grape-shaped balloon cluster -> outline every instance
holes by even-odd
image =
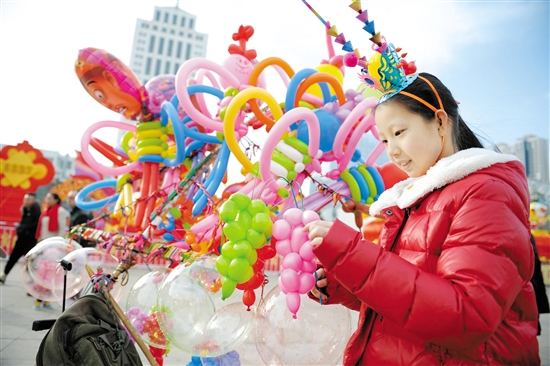
[[[224,222],[223,233],[229,240],[222,245],[219,257],[216,262],[216,267],[221,275],[225,277],[222,287],[222,298],[226,299],[233,293],[237,285],[249,281],[254,275],[253,266],[258,259],[257,250],[263,247],[271,236],[273,225],[268,209],[263,201],[258,199],[252,200],[247,195],[240,193],[234,193],[222,206],[220,212],[220,219]]]
[[[300,295],[309,292],[315,285],[315,278],[313,274],[316,269],[315,257],[307,233],[303,232],[303,227],[309,223],[320,219],[316,212],[310,210],[302,211],[296,208],[291,208],[283,213],[283,218],[275,222],[273,229],[273,237],[277,240],[276,247],[277,252],[283,256],[281,272],[279,279],[279,286],[281,290],[286,296],[287,307],[295,319],[301,303]]]

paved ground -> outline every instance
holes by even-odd
[[[0,355],[0,366],[34,365],[36,353],[40,343],[47,331],[35,332],[31,330],[32,321],[39,319],[56,319],[61,313],[61,307],[57,304],[53,304],[53,310],[34,311],[33,299],[26,296],[19,279],[19,265],[17,265],[10,274],[5,285],[0,285],[1,302]],[[540,319],[543,326],[543,336],[539,337],[539,342],[541,349],[542,366],[550,366],[550,316],[546,314]],[[263,364],[256,351],[253,340],[249,339],[236,350],[246,358],[243,364],[252,365],[259,365]],[[174,348],[165,359],[165,365],[186,365],[190,360],[190,356]],[[125,287],[120,304],[125,304],[128,291],[136,280],[148,271],[146,267],[132,268],[129,284]],[[271,280],[273,285],[277,280]],[[546,289],[550,294],[550,287]],[[5,264],[0,264],[2,269]]]

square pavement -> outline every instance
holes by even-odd
[[[17,264],[8,276],[4,285],[0,285],[0,366],[27,366],[35,364],[35,358],[41,341],[48,331],[32,331],[31,327],[34,320],[45,319],[55,319],[61,315],[61,306],[52,302],[53,309],[42,309],[38,311],[34,310],[34,299],[27,296],[19,278],[20,264]],[[539,338],[540,353],[543,366],[550,366],[550,314],[543,314],[541,318],[542,334]],[[254,345],[253,337],[249,337],[237,350],[250,357],[242,365],[263,365]],[[128,284],[124,286],[120,304],[124,311],[128,292],[135,281],[150,270],[143,266],[136,266],[129,271],[130,279]],[[164,365],[168,366],[185,365],[191,360],[191,356],[173,347],[164,359]],[[353,326],[357,323],[357,313],[352,311],[354,315],[352,319]],[[143,364],[148,365],[147,361],[137,346],[138,351],[142,357]],[[274,286],[278,281],[272,279],[270,285]],[[550,287],[547,286],[547,292],[550,296]],[[0,267],[4,268],[4,262]]]

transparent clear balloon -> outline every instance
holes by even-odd
[[[80,294],[90,282],[90,277],[86,269],[86,263],[95,273],[100,265],[105,273],[110,274],[117,268],[119,261],[116,257],[99,248],[81,248],[68,253],[63,259],[72,264],[72,269],[67,272],[67,282],[65,299],[78,298]],[[51,281],[51,288],[57,301],[62,303],[63,297],[63,293],[64,269],[58,262],[55,271]],[[119,300],[123,289],[119,282],[113,285],[110,291],[115,300]]]
[[[276,285],[265,297],[258,307],[254,335],[257,349],[265,365],[335,365],[342,362],[342,358],[345,347],[351,335],[351,314],[349,309],[339,305],[322,306],[305,295],[301,295],[301,306],[297,314],[297,319],[293,319],[292,315],[287,308],[286,296]]]
[[[75,246],[71,245],[68,239],[60,237],[53,237],[44,240],[39,243],[25,255],[26,270],[33,281],[24,281],[25,288],[32,294],[33,288],[40,287],[47,289],[52,290],[52,285],[56,270],[59,261],[63,259],[66,255],[75,250]],[[48,301],[55,300],[55,295],[52,293],[53,298],[47,299],[42,299]],[[62,275],[60,279],[61,289],[63,285]],[[59,279],[56,279],[55,283],[59,283]]]
[[[215,268],[215,257],[204,256],[187,266],[182,264],[174,269],[165,280],[159,292],[158,307],[164,311],[159,317],[160,326],[169,341],[182,350],[194,356],[209,357],[215,357],[232,351],[244,341],[251,332],[254,326],[253,311],[249,311],[241,302],[242,291],[238,291],[229,299],[221,301],[221,289],[222,277]]]
[[[43,287],[35,282],[28,270],[27,262],[29,261],[25,257],[20,269],[20,279],[26,292],[35,298],[45,301],[55,301],[55,297],[51,289]]]
[[[169,348],[169,344],[164,334],[160,328],[158,319],[163,310],[157,307],[158,294],[163,282],[168,276],[172,270],[168,268],[159,268],[145,274],[137,280],[130,290],[126,302],[126,314],[132,325],[140,335],[144,342],[154,347],[164,349]]]

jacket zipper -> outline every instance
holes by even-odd
[[[405,215],[403,220],[398,230],[397,234],[391,247],[390,248],[389,252],[393,252],[394,251],[401,234],[404,227],[410,215],[410,208],[406,208],[405,211]],[[367,337],[367,343],[369,342],[374,326],[376,320],[378,316],[378,313],[373,311],[373,319],[371,323],[369,333]],[[358,360],[358,365],[360,365],[362,357]]]
[[[405,211],[405,215],[403,221],[398,230],[397,234],[391,247],[389,251],[392,252],[394,251],[401,234],[404,227],[410,215],[410,208],[406,208]]]

